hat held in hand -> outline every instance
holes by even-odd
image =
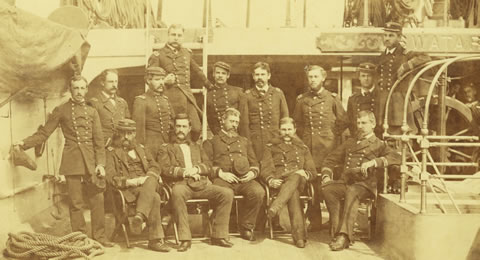
[[[20,147],[15,147],[13,145],[10,151],[12,160],[14,166],[22,166],[27,168],[31,170],[35,170],[37,169],[37,165],[35,161],[30,158]]]

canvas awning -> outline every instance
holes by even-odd
[[[39,93],[56,93],[65,91],[69,80],[73,74],[71,63],[72,58],[83,64],[88,54],[90,47],[81,32],[47,20],[24,11],[2,1],[0,2],[0,92],[14,94],[27,89]]]

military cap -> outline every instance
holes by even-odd
[[[358,72],[370,73],[374,73],[376,68],[376,67],[373,63],[367,62],[363,62],[365,63],[361,63],[358,68]]]
[[[11,154],[12,161],[15,166],[23,166],[31,170],[35,170],[37,169],[37,165],[35,161],[28,156],[22,149],[16,148],[12,146],[11,151],[10,150]]]
[[[117,131],[118,130],[127,131],[135,131],[136,129],[136,125],[135,121],[134,121],[130,119],[121,119],[123,120],[119,120],[116,126]]]
[[[163,68],[155,66],[152,66],[147,68],[147,74],[158,75],[164,76],[166,75],[166,71]]]
[[[242,176],[246,174],[249,170],[250,168],[248,159],[245,157],[237,157],[233,162],[233,169],[234,173],[238,176]]]
[[[394,22],[388,22],[383,29],[385,31],[400,33],[402,32],[402,25],[398,23]]]
[[[224,69],[229,72],[230,72],[231,67],[228,63],[221,61],[219,61],[214,64],[214,68],[217,67]]]
[[[180,113],[176,115],[175,118],[176,120],[183,119],[189,119],[188,115],[185,113]]]

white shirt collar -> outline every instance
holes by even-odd
[[[396,49],[396,47],[395,47],[391,49],[386,48],[386,49],[385,53],[388,54],[393,54]]]
[[[264,90],[266,94],[267,90],[268,92],[269,86],[267,83],[263,88],[258,87],[257,85],[255,86],[257,89],[258,90]]]
[[[373,92],[375,88],[375,85],[373,85],[370,89],[366,90],[365,91],[362,87],[361,92],[361,94],[364,95],[369,94]]]

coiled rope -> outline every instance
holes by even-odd
[[[6,256],[17,258],[26,258],[30,259],[36,257],[42,258],[63,259],[69,258],[82,257],[86,259],[90,259],[96,256],[104,253],[104,247],[98,242],[89,238],[81,232],[74,232],[61,237],[38,233],[25,232],[21,232],[17,234],[8,233],[9,237],[6,243],[6,248],[4,252]]]

